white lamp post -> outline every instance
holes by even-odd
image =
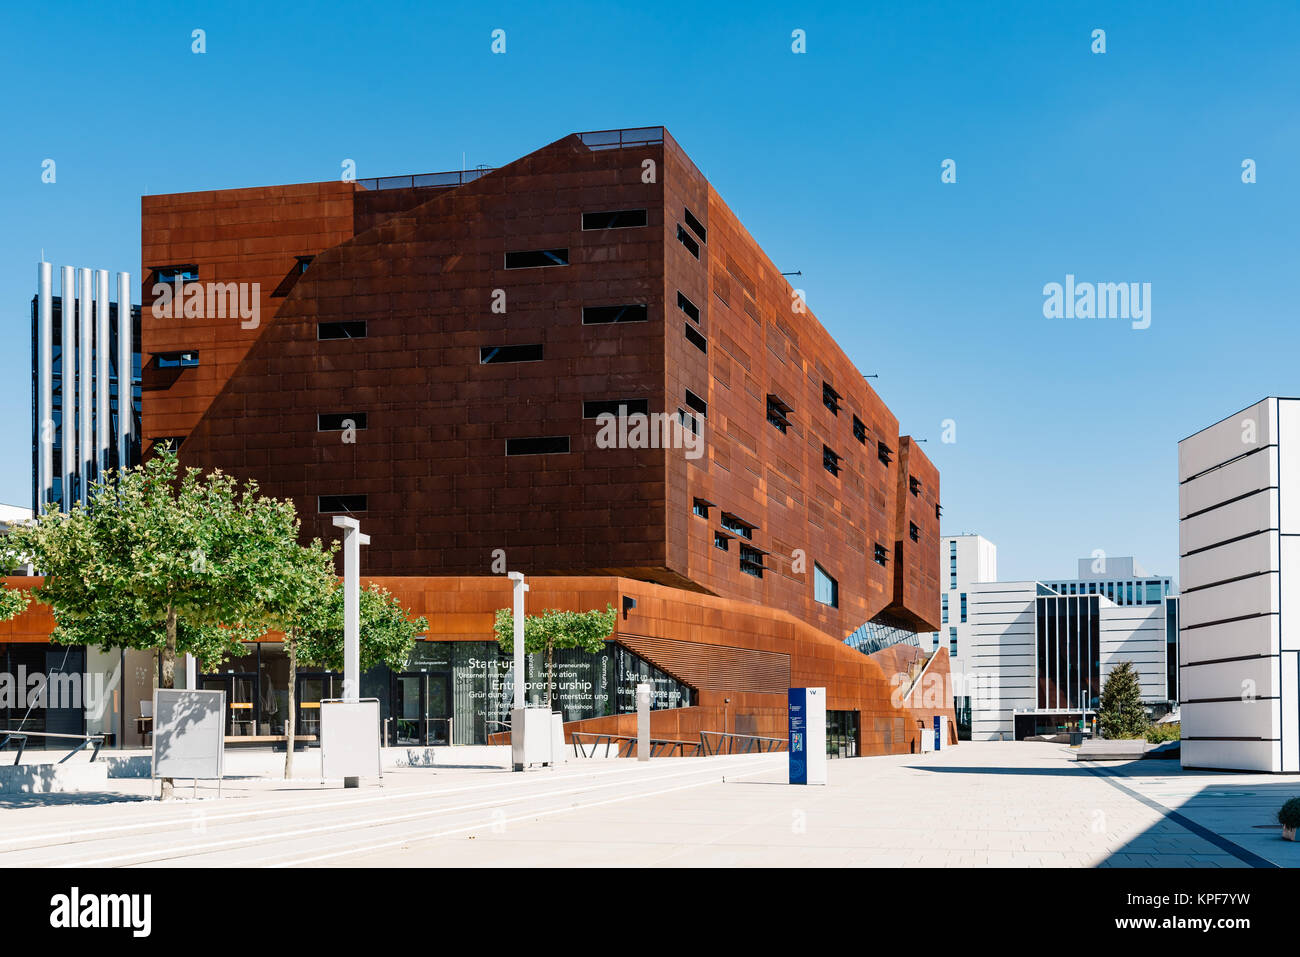
[[[335,516],[332,524],[345,530],[343,547],[344,565],[344,668],[342,697],[349,701],[359,701],[359,579],[360,545],[369,544],[370,538],[360,532],[359,521],[349,516]],[[344,788],[359,788],[359,777],[344,777]]]
[[[525,651],[524,647],[525,593],[529,590],[522,572],[509,572],[508,576],[513,586],[513,644],[514,666],[514,709],[512,713],[511,732],[513,760],[513,771],[524,771],[523,746],[526,702],[525,687]]]

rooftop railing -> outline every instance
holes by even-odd
[[[492,171],[491,167],[468,170],[362,179],[356,180],[357,184],[368,190],[408,189],[413,188],[447,188],[460,186],[473,181]]]
[[[584,144],[591,150],[620,149],[636,146],[662,144],[664,140],[664,127],[653,127],[586,132],[577,134]]]

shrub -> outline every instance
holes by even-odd
[[[1152,724],[1146,735],[1146,740],[1151,743],[1162,743],[1181,740],[1181,722],[1170,722],[1162,724]]]
[[[1288,799],[1277,812],[1277,819],[1279,823],[1286,827],[1295,828],[1300,826],[1300,797]]]

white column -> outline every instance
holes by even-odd
[[[96,270],[95,337],[94,350],[96,370],[94,380],[96,405],[95,424],[95,476],[101,478],[110,465],[110,451],[112,447],[112,429],[110,409],[110,370],[109,275],[107,270]]]
[[[84,267],[80,269],[78,317],[79,337],[78,341],[77,424],[78,443],[77,454],[77,465],[79,481],[78,501],[85,505],[88,500],[88,491],[93,459],[92,419],[93,345],[93,303],[92,270]]]
[[[76,397],[76,272],[72,266],[63,266],[61,272],[61,356],[60,365],[61,387],[61,424],[60,428],[61,456],[61,508],[65,513],[71,509],[76,473],[76,418],[77,414]]]
[[[118,380],[118,426],[117,430],[118,468],[124,471],[128,465],[133,425],[133,392],[132,388],[133,366],[133,340],[130,273],[120,271],[117,275],[118,285],[118,353],[117,358]]]
[[[513,583],[513,633],[514,675],[514,709],[522,709],[526,707],[525,683],[525,651],[524,647],[525,595],[528,589],[522,573],[509,571],[508,576]]]
[[[650,757],[650,718],[651,686],[647,683],[638,683],[636,687],[635,698],[637,713],[637,749],[638,761],[648,761]]]
[[[53,483],[54,467],[53,459],[54,429],[52,408],[53,342],[52,321],[52,265],[46,261],[38,264],[38,355],[37,364],[38,386],[37,433],[34,440],[39,444],[36,512],[38,516],[50,498]]]
[[[369,536],[361,533],[358,521],[350,516],[334,516],[333,525],[345,529],[343,549],[344,561],[344,657],[343,699],[353,701],[359,700],[359,580],[360,546],[370,542]],[[344,777],[344,788],[357,788],[360,784],[360,777]]]
[[[344,564],[344,663],[343,698],[356,701],[359,697],[359,580],[360,546],[369,543],[369,536],[360,533],[358,521],[350,516],[334,516],[333,525],[345,529],[343,548]]]

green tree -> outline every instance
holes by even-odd
[[[281,586],[270,605],[268,620],[272,627],[282,632],[288,664],[287,715],[285,720],[286,750],[284,779],[292,778],[296,725],[296,678],[304,632],[318,626],[323,609],[330,605],[334,594],[340,590],[333,562],[338,543],[325,548],[317,538],[306,547],[290,542],[268,559],[280,565]]]
[[[524,650],[529,654],[544,653],[546,657],[547,675],[547,707],[553,707],[555,695],[554,676],[554,650],[559,649],[576,649],[594,653],[602,650],[605,642],[612,634],[617,617],[614,607],[607,604],[607,609],[578,612],[548,609],[539,616],[526,615],[524,625]],[[494,625],[494,629],[500,648],[508,654],[513,652],[514,631],[512,609],[502,608],[497,611]],[[524,682],[524,676],[516,675],[514,680]]]
[[[382,664],[394,670],[401,670],[409,659],[416,638],[428,630],[428,621],[423,616],[411,618],[409,613],[391,593],[375,583],[369,583],[359,594],[360,625],[359,666],[363,673]],[[345,653],[344,630],[344,587],[334,578],[334,587],[318,602],[311,606],[310,613],[300,622],[295,643],[296,659],[335,671],[343,671]],[[292,686],[294,666],[291,662],[290,721],[293,717],[294,702]],[[292,763],[286,758],[286,778],[291,773]],[[290,732],[289,747],[292,754],[292,732]]]
[[[1110,671],[1104,683],[1100,699],[1099,720],[1103,737],[1109,739],[1129,739],[1142,737],[1146,733],[1150,723],[1146,710],[1141,701],[1141,692],[1138,676],[1130,662],[1125,661],[1118,664]]]
[[[11,547],[42,571],[46,579],[34,597],[51,608],[58,623],[58,640],[67,641],[74,635],[95,644],[112,643],[162,652],[161,687],[173,688],[177,653],[190,653],[209,663],[244,639],[261,634],[285,587],[283,562],[272,560],[298,539],[298,520],[292,503],[262,496],[253,481],[240,487],[234,478],[217,471],[205,475],[190,467],[181,474],[175,453],[167,450],[140,467],[108,475],[90,487],[87,507],[75,504],[67,514],[48,508],[35,522],[11,530]],[[171,797],[172,780],[162,779],[162,796]]]

